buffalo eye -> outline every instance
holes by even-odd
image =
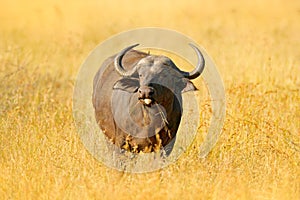
[[[149,95],[153,95],[154,93],[154,91],[152,89],[149,93]]]

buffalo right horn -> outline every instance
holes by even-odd
[[[128,71],[125,70],[122,65],[122,60],[125,54],[130,50],[135,47],[139,45],[140,44],[134,44],[136,45],[132,45],[124,49],[118,54],[117,55],[114,60],[114,65],[117,72],[122,76],[127,77],[131,76],[135,73],[136,69],[136,67],[135,67],[132,69]]]

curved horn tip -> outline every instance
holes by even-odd
[[[197,47],[192,43],[187,43],[192,47]]]
[[[129,46],[124,49],[118,54],[116,56],[114,60],[114,65],[117,72],[122,76],[130,76],[135,72],[135,68],[131,69],[133,70],[127,71],[125,70],[122,65],[122,60],[124,55],[130,50],[135,47],[139,45],[140,44],[135,44],[130,46]]]
[[[205,63],[205,60],[201,52],[196,45],[195,45],[191,43],[189,43],[189,47],[190,45],[195,51],[198,57],[198,63],[196,67],[193,71],[189,72],[183,72],[184,76],[189,79],[194,79],[200,76],[203,71]]]
[[[195,50],[199,50],[200,51],[197,46],[192,43],[189,43],[189,47],[190,46]]]
[[[133,45],[132,45],[127,48],[130,49],[131,49],[139,45],[138,43]]]
[[[119,54],[120,55],[122,55],[133,48],[139,45],[140,44],[133,44],[135,45],[131,45],[122,50]]]

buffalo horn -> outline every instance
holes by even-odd
[[[198,59],[198,61],[197,65],[194,69],[194,70],[190,72],[186,72],[182,71],[182,75],[183,74],[185,78],[192,79],[194,79],[200,76],[203,71],[205,65],[205,61],[203,56],[199,49],[194,45],[193,44],[189,44],[195,51],[197,55]]]
[[[132,45],[124,49],[115,57],[114,62],[115,68],[118,73],[122,76],[127,77],[132,76],[136,70],[136,68],[134,68],[128,71],[125,70],[122,65],[122,60],[125,54],[130,50],[135,47],[139,45],[140,44],[134,44],[136,45]]]

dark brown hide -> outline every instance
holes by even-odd
[[[158,56],[154,56],[138,51],[132,50],[127,52],[122,60],[122,64],[125,70],[131,70],[143,58],[146,63],[154,63],[161,60],[165,62],[161,64],[163,69],[160,74],[160,66],[155,68],[159,69],[152,73],[149,67],[144,69],[142,65],[132,77],[123,77],[115,71],[114,60],[115,56],[110,57],[104,62],[94,78],[93,89],[93,104],[95,111],[96,120],[103,132],[111,142],[122,149],[135,153],[142,152],[156,152],[164,148],[168,156],[172,150],[175,140],[178,127],[180,123],[182,112],[182,102],[181,91],[195,90],[194,85],[180,73],[180,71],[171,60],[165,57]],[[153,103],[148,105],[141,103],[141,92],[145,97],[151,93],[150,86],[153,88]],[[144,90],[144,85],[149,90]],[[142,79],[141,75],[147,78]],[[158,84],[162,81],[162,85]]]

